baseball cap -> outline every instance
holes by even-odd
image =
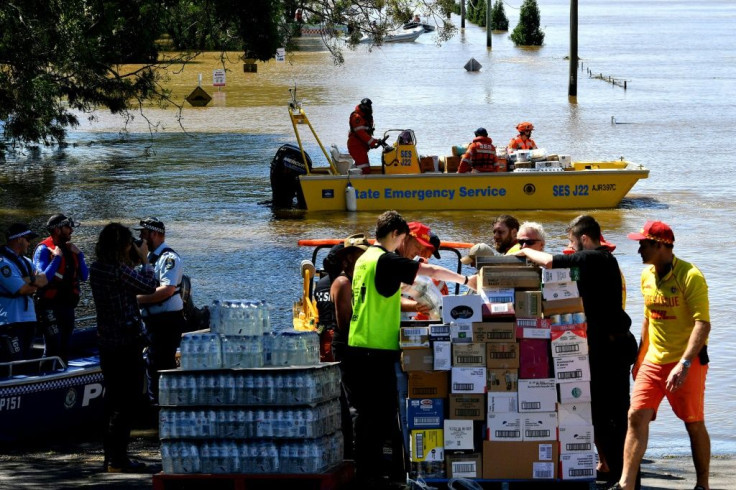
[[[600,242],[600,246],[604,248],[611,253],[616,250],[616,245],[612,243],[606,241],[601,233]],[[563,254],[568,255],[574,254],[575,250],[567,246],[562,252]]]
[[[138,231],[144,229],[155,231],[161,233],[165,233],[165,227],[163,222],[154,217],[148,217],[143,219],[139,221],[139,226],[134,226],[133,229]]]
[[[429,240],[433,247],[434,248],[433,255],[435,258],[440,259],[441,257],[439,251],[441,244],[441,242],[438,236],[432,232],[430,232],[430,240]]]
[[[365,251],[370,247],[370,244],[366,238],[364,234],[352,234],[343,241],[344,251],[352,247],[361,249]]]
[[[461,262],[464,264],[470,264],[474,263],[477,257],[490,256],[495,255],[494,251],[488,244],[482,243],[477,243],[471,247],[468,253],[465,257],[461,258]]]
[[[415,238],[425,247],[430,248],[435,248],[430,241],[430,228],[427,226],[419,222],[408,222],[409,230],[409,234]]]
[[[8,228],[6,232],[6,237],[8,241],[18,238],[23,237],[27,238],[29,240],[38,237],[38,234],[31,231],[28,225],[24,223],[12,223]]]
[[[668,244],[674,244],[675,238],[672,230],[666,223],[659,221],[647,221],[639,233],[633,232],[628,234],[627,237],[632,240],[652,240]]]
[[[80,223],[73,220],[73,218],[65,216],[64,214],[53,214],[48,220],[46,226],[49,231],[54,228],[66,226],[73,228],[80,226]]]

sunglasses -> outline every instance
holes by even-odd
[[[538,242],[542,240],[534,239],[519,239],[517,240],[520,246],[528,246]]]

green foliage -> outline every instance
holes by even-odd
[[[506,16],[502,0],[495,0],[492,8],[491,15],[491,30],[508,31],[509,21]]]
[[[513,42],[518,46],[539,46],[543,45],[544,35],[540,28],[540,14],[536,0],[525,0],[520,9],[520,19],[518,24],[513,31],[510,37]]]

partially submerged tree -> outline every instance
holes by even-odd
[[[491,30],[506,31],[508,30],[509,22],[508,18],[506,16],[502,0],[495,0],[492,8],[491,17]]]
[[[540,28],[540,12],[536,0],[524,0],[524,3],[521,5],[520,12],[519,22],[510,36],[512,41],[518,46],[539,46],[543,45],[544,35]]]
[[[63,143],[67,129],[77,126],[79,113],[94,118],[95,111],[104,109],[131,119],[136,111],[145,118],[144,107],[149,104],[182,106],[172,100],[164,84],[167,67],[188,62],[202,50],[240,51],[246,59],[270,60],[279,46],[284,46],[293,31],[295,10],[301,9],[307,21],[324,25],[324,40],[337,63],[341,62],[344,40],[339,33],[348,25],[347,47],[355,47],[365,34],[372,45],[380,45],[391,30],[399,27],[418,11],[438,24],[436,39],[440,42],[450,38],[457,29],[445,19],[455,4],[452,0],[56,0],[1,0],[0,5],[0,155],[7,149],[40,143],[49,144]],[[160,53],[163,36],[171,47],[184,53]]]

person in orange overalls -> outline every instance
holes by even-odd
[[[521,122],[515,128],[520,132],[516,137],[512,138],[508,146],[509,151],[524,150],[537,149],[537,146],[533,139],[531,139],[531,134],[534,129],[533,123],[527,122]]]
[[[381,142],[373,137],[374,128],[372,110],[372,102],[369,98],[364,98],[351,114],[349,120],[350,129],[347,143],[348,151],[354,161],[356,168],[360,168],[363,174],[370,174],[370,169],[368,151],[373,148],[380,146]]]
[[[471,172],[475,173],[482,172],[494,172],[498,171],[496,153],[496,149],[485,128],[479,128],[474,132],[475,137],[468,147],[457,169],[457,173],[466,173]]]

